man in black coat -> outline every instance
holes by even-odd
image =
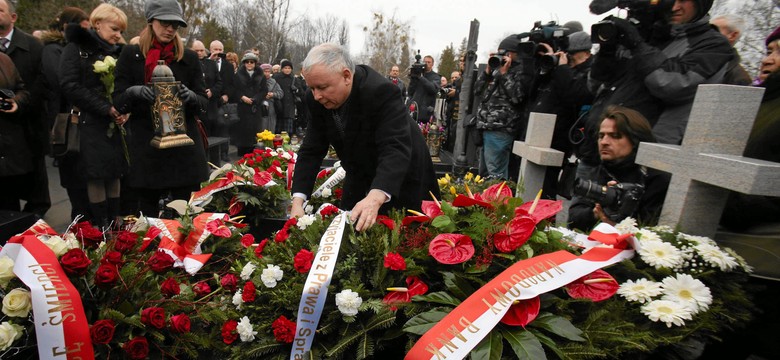
[[[391,208],[419,209],[423,199],[429,198],[429,191],[438,197],[438,187],[427,147],[418,126],[410,117],[401,100],[400,90],[382,75],[365,65],[355,66],[346,50],[337,44],[322,44],[312,49],[303,63],[303,73],[310,89],[305,100],[311,112],[311,120],[303,143],[299,151],[292,189],[293,197],[292,216],[302,216],[304,202],[311,193],[324,156],[332,144],[346,172],[341,207],[353,210],[350,217],[359,232],[373,225],[379,212],[385,212]]]
[[[205,114],[205,121],[207,133],[210,136],[216,135],[216,127],[218,104],[222,92],[223,82],[218,69],[216,62],[209,58],[204,44],[200,40],[195,40],[190,48],[198,55],[201,66],[206,86],[206,92],[208,100],[208,105],[204,114],[201,114],[202,119]]]
[[[42,217],[47,212],[51,205],[48,187],[48,179],[46,171],[45,156],[47,149],[49,129],[44,118],[46,112],[42,100],[44,96],[43,78],[39,76],[41,72],[41,64],[43,45],[38,39],[14,27],[17,16],[14,5],[6,0],[0,0],[0,38],[5,39],[0,41],[0,50],[6,53],[13,61],[30,93],[30,103],[18,116],[29,120],[26,124],[26,135],[33,152],[34,170],[26,184],[26,188],[21,189],[22,198],[27,200],[23,211],[35,213]]]
[[[222,42],[218,40],[215,40],[210,43],[209,52],[210,50],[210,59],[216,63],[219,76],[222,81],[221,96],[219,102],[219,106],[228,102],[233,90],[235,70],[233,66],[230,62],[225,60],[224,46]],[[221,137],[229,137],[229,128],[226,126],[221,126],[217,125],[214,135]],[[227,148],[224,146],[223,151],[220,155],[222,160],[229,163]]]

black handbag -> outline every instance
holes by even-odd
[[[55,119],[50,135],[50,153],[52,157],[61,157],[70,154],[75,154],[79,153],[79,129],[78,127],[80,112],[75,106],[69,113],[58,113]]]
[[[219,126],[231,126],[239,121],[238,108],[237,109],[238,104],[234,103],[227,103],[219,107],[217,121]]]

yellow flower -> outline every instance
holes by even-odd
[[[28,290],[20,288],[16,288],[7,293],[2,303],[2,312],[8,316],[17,317],[27,317],[32,307],[31,296]]]
[[[440,177],[437,181],[439,185],[440,186],[444,186],[448,184],[449,182],[447,178],[443,177],[441,179]]]
[[[464,177],[464,178],[466,181],[470,181],[474,178],[474,174],[470,172],[467,172]]]
[[[107,73],[109,70],[109,65],[107,64],[103,61],[97,60],[93,65],[93,71],[96,73]]]
[[[475,183],[481,183],[485,180],[483,179],[478,175],[477,175],[474,180]]]
[[[457,192],[455,187],[454,186],[450,186],[450,193],[453,195],[457,195]]]
[[[268,130],[264,130],[263,132],[255,134],[257,135],[258,141],[270,141],[274,139],[275,135]]]

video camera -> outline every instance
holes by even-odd
[[[543,25],[541,21],[537,21],[529,33],[526,33],[530,42],[534,44],[532,54],[536,59],[536,63],[542,73],[548,72],[558,65],[559,58],[554,55],[539,55],[540,52],[548,52],[542,43],[549,45],[555,53],[560,50],[564,50],[568,47],[567,28],[558,25],[556,21],[551,21]]]
[[[644,39],[648,39],[652,29],[652,24],[663,18],[664,14],[668,13],[673,7],[675,0],[593,0],[589,7],[591,13],[598,15],[602,14],[616,7],[622,9],[627,9],[628,13],[628,20],[638,28],[639,32]],[[621,36],[619,30],[615,25],[613,21],[608,18],[591,26],[591,41],[603,45],[616,45]]]
[[[12,90],[6,89],[0,89],[0,110],[2,110],[7,111],[12,109],[13,105],[13,104],[2,100],[10,99],[14,99],[15,94]]]
[[[635,183],[619,183],[613,186],[602,185],[590,180],[585,180],[578,178],[575,183],[573,193],[584,198],[601,205],[606,215],[613,221],[618,222],[633,214],[637,207],[645,189],[644,185]]]
[[[422,58],[420,54],[420,50],[418,48],[416,56],[415,57],[415,63],[412,64],[410,68],[410,73],[412,77],[417,77],[422,76],[425,72],[426,68],[426,64],[421,61]]]

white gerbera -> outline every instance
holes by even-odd
[[[706,237],[691,235],[683,233],[679,233],[679,237],[697,244],[711,244],[709,245],[717,246],[715,241],[707,237]]]
[[[248,262],[242,269],[240,276],[241,279],[247,281],[245,280],[249,280],[252,274],[257,267],[252,262]]]
[[[704,283],[688,274],[678,274],[674,277],[668,277],[662,280],[664,290],[664,294],[662,300],[674,301],[679,303],[689,309],[692,315],[707,309],[713,300],[710,290]]]
[[[266,269],[264,269],[261,275],[261,280],[266,287],[271,288],[275,287],[278,281],[281,281],[283,277],[283,270],[281,270],[279,266],[269,264]]]
[[[646,242],[642,242],[641,250],[638,251],[642,260],[648,264],[658,269],[663,267],[670,268],[674,268],[680,265],[683,260],[680,250],[673,245],[669,243],[661,241],[650,241]]]
[[[253,326],[250,322],[249,317],[245,316],[241,318],[241,319],[236,328],[242,342],[249,342],[254,340],[257,333],[258,332],[253,330]]]
[[[238,289],[234,295],[233,294],[232,302],[236,307],[239,311],[244,303],[242,295],[242,289]]]
[[[630,234],[628,233],[635,234],[638,230],[636,220],[630,217],[628,217],[623,220],[614,226],[620,234]]]
[[[348,289],[342,291],[335,296],[336,305],[342,314],[348,316],[353,316],[357,314],[359,308],[362,304],[362,299],[359,294]]]
[[[683,305],[673,301],[661,299],[663,300],[654,300],[642,306],[641,311],[651,320],[655,322],[662,321],[669,327],[673,325],[680,326],[684,326],[684,320],[691,320],[692,317],[689,309]]]
[[[297,227],[302,230],[304,230],[315,221],[316,217],[313,215],[305,215],[301,217],[300,217],[297,222]]]
[[[638,237],[641,242],[658,241],[662,241],[659,235],[656,233],[650,230],[646,229],[641,229],[637,231],[637,233]]]
[[[720,268],[721,271],[730,271],[738,266],[736,259],[723,251],[717,246],[705,243],[700,243],[694,247],[700,256],[707,262],[713,266]]]
[[[659,295],[663,292],[663,288],[660,283],[649,280],[645,278],[643,278],[636,281],[629,280],[619,286],[617,293],[625,298],[629,301],[633,301],[641,303],[644,303],[652,300],[652,298]]]

